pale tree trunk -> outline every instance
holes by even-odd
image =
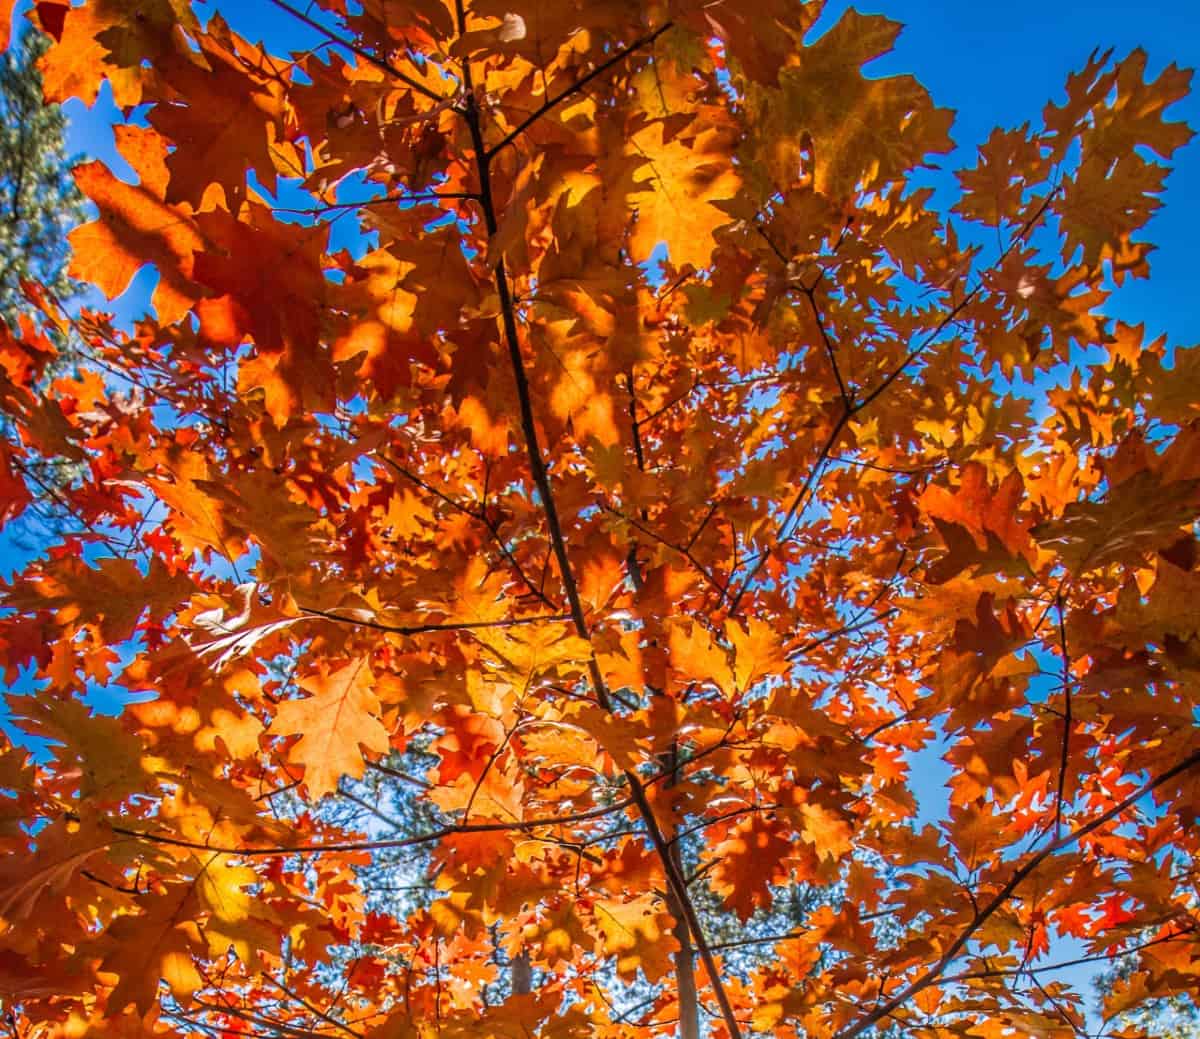
[[[523,995],[532,992],[532,969],[528,952],[523,950],[520,954],[512,958],[510,963],[511,979],[512,995]]]
[[[673,895],[668,894],[668,907],[675,920],[674,934],[681,946],[675,955],[675,969],[679,1010],[679,1039],[699,1039],[699,1009],[694,968],[694,951],[687,922],[680,908],[676,905]],[[674,845],[675,857],[678,861],[678,848]]]
[[[679,1012],[678,1039],[699,1039],[699,1008],[695,976],[695,955],[687,920],[669,887],[666,900],[668,909],[675,921],[674,934],[680,946],[675,955],[675,971]],[[665,785],[669,787],[675,785],[678,750],[674,745],[671,751],[662,755],[663,765],[672,772]],[[679,876],[685,878],[680,845],[677,841],[671,844],[670,853],[672,861]],[[664,838],[671,840],[676,836],[674,826],[663,825]]]
[[[695,952],[686,916],[668,882],[666,896],[668,910],[675,922],[673,933],[680,946],[674,956],[679,1022],[678,1039],[699,1039],[699,1006],[695,975]],[[641,440],[632,368],[627,375],[627,386],[630,398],[630,414],[636,462],[640,471],[645,472],[645,458]],[[673,822],[662,826],[663,837],[670,843],[670,858],[679,877],[686,879],[682,864],[681,849]],[[677,782],[678,744],[673,740],[670,751],[660,754],[659,766],[670,773],[665,785],[669,788]],[[631,545],[627,556],[627,569],[636,595],[642,591],[643,580],[635,545]],[[649,519],[643,508],[642,519]]]

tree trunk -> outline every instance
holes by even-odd
[[[675,969],[679,1015],[678,1039],[699,1039],[699,1008],[695,976],[695,955],[687,920],[669,887],[667,897],[668,910],[675,920],[674,934],[680,946],[675,955]],[[677,745],[673,745],[671,751],[662,755],[662,767],[673,770],[665,785],[669,787],[675,784],[678,752]],[[671,845],[670,855],[679,876],[684,877],[680,844],[676,842]],[[675,828],[663,826],[664,837],[671,841],[675,835]]]
[[[510,963],[511,973],[511,985],[513,995],[521,995],[530,993],[532,989],[532,970],[529,955],[525,950],[513,958]]]

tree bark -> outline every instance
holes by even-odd
[[[675,921],[673,933],[680,945],[674,956],[679,1017],[678,1039],[699,1039],[699,1007],[695,975],[695,953],[687,920],[672,891],[668,886],[667,899],[668,909]],[[677,746],[673,744],[672,749],[663,756],[664,766],[671,771],[665,785],[669,787],[675,785],[678,753]],[[680,844],[675,840],[670,846],[670,855],[678,875],[684,877]],[[675,836],[675,827],[664,827],[664,836],[671,841]]]
[[[523,995],[532,992],[532,969],[528,952],[523,950],[520,954],[512,958],[510,965],[511,975],[511,985],[513,995]]]

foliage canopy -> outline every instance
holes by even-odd
[[[1170,157],[1191,135],[1165,112],[1190,83],[1175,66],[1148,80],[1145,54],[1094,56],[1034,125],[994,132],[959,179],[953,210],[934,209],[928,164],[951,149],[950,120],[913,77],[863,75],[899,27],[853,10],[813,39],[820,3],[759,0],[752,12],[709,0],[369,0],[277,7],[323,34],[323,46],[283,58],[177,0],[44,2],[32,14],[54,43],[42,62],[47,98],[94,101],[103,80],[129,119],[114,132],[136,184],[91,161],[74,171],[96,217],[71,233],[72,273],[115,298],[145,263],[159,272],[151,316],[128,333],[97,312],[68,316],[32,284],[42,323],[0,334],[0,403],[15,434],[0,450],[4,516],[29,504],[28,467],[61,456],[82,473],[58,493],[75,526],[1,592],[0,645],[22,741],[3,752],[0,990],[14,1033],[32,1039],[157,1035],[371,1037],[696,1035],[860,1036],[885,1027],[916,1036],[1074,1035],[1082,1026],[1080,998],[1050,972],[1060,938],[1127,967],[1105,1000],[1108,1015],[1197,987],[1200,778],[1200,349],[1174,348],[1104,314],[1111,291],[1150,272],[1141,229],[1156,208]],[[368,774],[405,787],[441,824],[419,833],[346,828],[328,808]],[[425,848],[435,894],[407,910],[381,903],[364,879],[375,853]],[[35,389],[67,324],[87,341],[95,365]],[[774,905],[797,889],[819,890],[784,936],[755,929]],[[937,744],[954,770],[944,806],[913,775]],[[129,696],[117,718],[86,705],[97,684]],[[507,959],[527,962],[537,989],[498,980]],[[711,939],[721,917],[745,929],[745,943]],[[632,1007],[619,990],[634,981],[650,998]]]

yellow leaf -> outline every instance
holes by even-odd
[[[632,194],[630,202],[637,207],[637,218],[630,246],[635,261],[644,262],[661,242],[666,244],[672,263],[679,267],[689,264],[697,268],[708,267],[714,245],[713,232],[732,220],[712,203],[733,198],[741,183],[731,161],[735,136],[727,127],[709,126],[689,139],[668,139],[665,123],[655,123],[634,138],[635,149],[646,160],[639,189]]]
[[[787,667],[780,636],[772,626],[752,617],[745,627],[730,620],[726,622],[726,633],[735,650],[735,665],[734,672],[738,691],[743,693],[749,690],[753,683],[768,675],[777,674]]]

